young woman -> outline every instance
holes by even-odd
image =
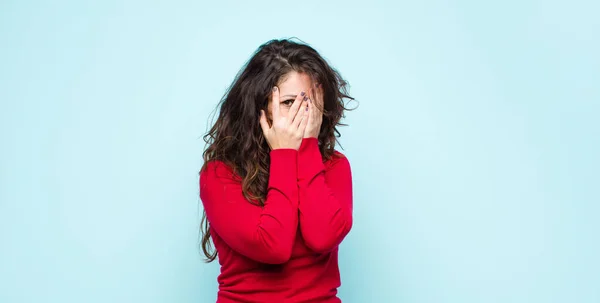
[[[217,302],[341,302],[337,295],[337,288],[341,285],[338,264],[338,247],[352,227],[352,182],[350,166],[346,157],[335,148],[337,128],[345,110],[343,99],[355,100],[346,93],[346,81],[310,46],[288,40],[272,40],[260,46],[238,75],[221,101],[218,119],[205,138],[208,146],[204,153],[204,164],[200,173],[200,197],[204,207],[202,248],[210,263],[218,257],[221,269]],[[216,251],[211,251],[211,237]]]

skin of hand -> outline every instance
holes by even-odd
[[[309,108],[306,103],[307,98],[305,93],[298,94],[287,113],[281,113],[280,106],[279,89],[275,85],[272,92],[272,101],[275,106],[272,107],[272,123],[270,126],[264,109],[260,111],[260,125],[264,135],[269,145],[272,150],[279,149],[293,149],[298,150],[301,144],[309,118]]]
[[[309,111],[308,118],[308,122],[304,133],[303,138],[307,138],[311,137],[318,138],[323,118],[323,95],[322,86],[319,84],[315,84],[308,94],[311,96],[308,100],[308,107]]]

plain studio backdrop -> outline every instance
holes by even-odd
[[[340,142],[352,165],[354,181],[354,228],[340,247],[341,288],[339,293],[344,302],[487,302],[600,302],[600,55],[600,5],[593,1],[367,1],[81,1],[14,1],[0,3],[0,302],[215,302],[219,264],[203,264],[198,244],[201,209],[198,193],[198,171],[202,164],[203,140],[212,111],[239,69],[260,44],[274,38],[298,37],[316,48],[350,82],[350,94],[358,100],[358,109],[347,114]]]

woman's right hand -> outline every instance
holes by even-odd
[[[272,126],[269,126],[265,112],[261,109],[260,124],[264,135],[269,145],[272,150],[285,148],[298,150],[301,144],[304,133],[308,120],[308,108],[305,101],[305,94],[298,94],[295,99],[286,116],[280,113],[280,107],[279,90],[275,85],[272,95],[272,109],[273,121]]]

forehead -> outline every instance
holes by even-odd
[[[304,73],[300,73],[292,71],[284,77],[282,82],[278,85],[280,89],[282,96],[286,94],[296,94],[302,91],[307,91],[311,86],[312,82],[311,77]]]

